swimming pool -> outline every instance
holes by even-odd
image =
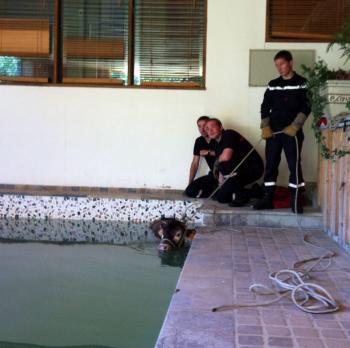
[[[47,347],[72,347],[76,346],[124,348],[122,347],[145,348],[154,346],[179,275],[186,253],[175,254],[167,260],[158,258],[157,243],[143,225],[112,223],[81,222],[33,220],[6,219],[0,221],[0,287],[0,347],[18,348],[36,345]],[[36,241],[31,243],[23,242],[29,240]]]

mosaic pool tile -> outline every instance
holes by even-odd
[[[196,207],[192,206],[190,201],[182,200],[132,199],[108,198],[85,197],[63,196],[39,196],[17,195],[9,195],[5,194],[0,196],[0,218],[18,218],[49,219],[88,220],[100,220],[107,221],[111,220],[141,223],[149,222],[162,216],[171,217],[182,218],[186,210],[190,222],[197,224],[202,224],[202,215],[196,211]]]

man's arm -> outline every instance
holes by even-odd
[[[216,155],[214,150],[201,150],[200,152],[200,156],[211,156],[215,157],[215,155]]]
[[[189,180],[189,184],[192,183],[192,182],[194,179],[198,169],[200,160],[200,156],[194,155],[192,161],[190,169]]]
[[[231,160],[233,156],[233,149],[231,148],[225,148],[219,157],[219,162],[225,162]]]
[[[300,93],[300,109],[296,117],[292,123],[295,126],[299,129],[302,127],[307,118],[311,112],[310,103],[308,99],[307,88],[306,83],[305,81],[304,87],[306,87],[302,89]]]
[[[293,121],[289,126],[284,129],[284,133],[288,135],[293,137],[297,134],[298,130],[302,128],[305,122],[311,111],[311,110],[307,94],[307,90],[306,88],[301,91],[300,98],[300,110],[297,115]]]
[[[261,105],[261,128],[265,128],[263,127],[269,126],[270,116],[272,105],[273,103],[272,92],[269,88],[269,85],[268,87],[264,94],[263,101]]]
[[[272,137],[273,133],[270,127],[270,114],[272,106],[272,93],[269,89],[269,86],[268,88],[265,92],[263,101],[261,105],[261,120],[260,127],[262,131],[261,135],[263,139],[267,139]]]

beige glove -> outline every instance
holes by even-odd
[[[271,128],[269,127],[271,126],[266,126],[261,129],[262,133],[261,131],[261,137],[265,140],[266,140],[273,137],[273,132]]]
[[[262,139],[266,140],[273,137],[273,133],[271,128],[270,127],[270,118],[268,117],[266,117],[262,119],[261,120],[260,126],[261,130],[261,135]]]
[[[289,136],[294,137],[295,137],[299,129],[301,129],[306,120],[306,115],[300,112],[297,115],[293,122],[287,127],[282,131]]]
[[[289,136],[291,137],[295,137],[297,133],[300,128],[299,128],[293,124],[290,125],[283,129],[283,133],[284,133]]]

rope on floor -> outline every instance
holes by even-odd
[[[339,310],[339,305],[329,292],[318,284],[309,281],[311,271],[325,271],[331,264],[330,259],[336,255],[333,251],[328,251],[321,256],[298,261],[293,264],[293,269],[283,269],[277,272],[273,272],[269,274],[269,278],[272,282],[274,288],[270,288],[265,285],[257,283],[253,284],[249,287],[249,291],[253,292],[260,295],[276,295],[274,299],[265,302],[225,305],[211,309],[214,312],[224,311],[246,307],[254,307],[271,305],[290,295],[292,302],[300,309],[305,312],[318,314],[335,312]],[[311,261],[315,261],[311,266],[305,269],[300,268],[302,265]],[[319,248],[321,247],[307,241],[304,235],[303,242]],[[323,267],[322,262],[327,260],[327,264]]]
[[[312,271],[325,271],[331,266],[331,260],[336,254],[332,251],[310,242],[306,233],[305,233],[300,220],[297,207],[299,180],[298,166],[299,160],[299,148],[297,138],[295,137],[297,156],[296,166],[297,184],[296,194],[294,202],[294,206],[298,227],[302,235],[302,239],[304,243],[323,250],[322,256],[305,259],[294,263],[292,269],[283,269],[277,272],[273,272],[269,274],[269,278],[272,282],[273,287],[271,288],[259,283],[252,284],[249,288],[250,291],[260,295],[276,295],[274,299],[265,302],[225,305],[211,309],[214,312],[226,311],[245,307],[254,307],[271,305],[278,302],[289,295],[293,303],[301,310],[305,312],[317,314],[323,314],[337,311],[341,308],[338,303],[326,289],[315,283],[310,282],[311,274]],[[301,266],[312,261],[316,261],[304,270]],[[327,259],[327,265],[321,264]]]

